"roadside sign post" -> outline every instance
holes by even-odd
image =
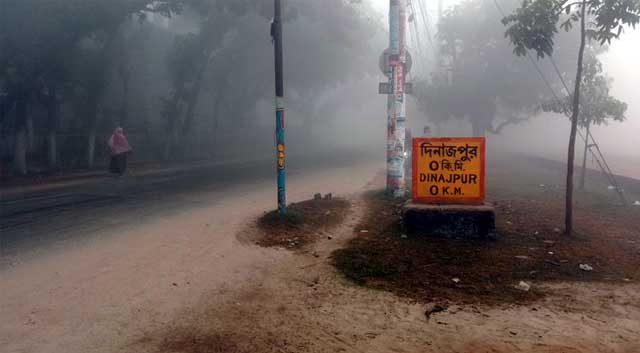
[[[404,205],[402,215],[404,230],[417,235],[473,238],[495,237],[495,210],[491,205],[485,204],[485,176],[486,142],[484,137],[440,137],[438,138],[414,138],[412,142],[412,201]]]
[[[414,202],[458,204],[483,204],[485,195],[485,137],[463,137],[461,138],[413,138],[413,159],[412,194]]]

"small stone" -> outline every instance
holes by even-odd
[[[428,305],[425,311],[425,315],[427,319],[428,320],[429,320],[433,314],[443,312],[447,310],[448,308],[448,304],[444,303],[434,303],[429,305]]]
[[[452,281],[457,284],[461,282],[461,281],[460,279],[456,277],[457,278],[452,278]]]
[[[554,255],[554,252],[550,252],[552,251],[548,252],[549,255]]]
[[[327,237],[328,240],[332,240],[333,239],[332,236],[327,236]]]
[[[403,234],[399,237],[401,237],[401,239],[408,239],[408,236],[405,234]]]
[[[530,290],[531,286],[527,283],[523,281],[520,281],[518,285],[515,286],[516,289],[527,292]]]
[[[582,271],[589,272],[593,271],[593,267],[587,264],[580,264],[579,267]]]

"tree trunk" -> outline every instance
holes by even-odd
[[[27,151],[31,153],[33,153],[35,146],[35,141],[34,124],[33,119],[30,115],[26,117],[27,145]]]
[[[119,68],[119,73],[122,83],[122,98],[120,112],[119,125],[123,127],[128,127],[128,111],[129,101],[128,103],[129,94],[130,78],[131,74],[129,69],[127,65],[121,64]]]
[[[95,146],[97,129],[94,125],[93,127],[91,127],[88,133],[87,142],[87,148],[86,153],[87,161],[86,159],[87,164],[87,168],[89,169],[93,168],[95,160]]]
[[[187,108],[184,121],[183,126],[181,130],[181,136],[182,140],[192,131],[194,124],[195,112],[197,107],[202,86],[204,79],[204,75],[208,66],[208,55],[203,58],[203,62],[199,70],[194,84],[189,93],[189,96],[187,100]]]
[[[88,111],[89,128],[86,148],[86,156],[87,168],[93,168],[95,160],[95,146],[97,130],[99,123],[100,115],[104,115],[104,111],[98,114],[100,110],[99,106],[104,93],[108,78],[109,70],[109,64],[113,61],[115,53],[114,48],[115,41],[119,32],[119,24],[107,31],[108,36],[102,50],[102,60],[101,71],[98,73],[99,79],[93,86],[89,93],[87,109]]]
[[[218,132],[220,124],[220,113],[221,103],[223,98],[223,94],[221,90],[218,90],[215,95],[214,103],[211,110],[212,112],[212,116],[211,120],[212,124],[211,128],[210,139],[208,145],[208,158],[212,159],[216,157],[217,146],[218,138]]]
[[[48,99],[49,99],[46,105],[48,122],[47,125],[48,130],[47,135],[47,159],[49,168],[56,168],[58,165],[57,136],[57,131],[59,123],[60,107],[60,102],[58,101],[57,94],[55,87],[49,89],[50,93]]]
[[[27,160],[26,158],[28,146],[27,135],[27,131],[26,126],[23,126],[16,131],[15,141],[14,162],[14,169],[17,174],[23,176],[27,174]]]
[[[181,116],[180,102],[182,94],[182,90],[179,91],[175,92],[173,97],[171,101],[171,104],[166,113],[167,123],[167,131],[166,139],[164,147],[163,156],[163,161],[168,161],[173,157],[171,152],[174,148],[178,138],[178,133],[177,128],[178,128]]]
[[[22,99],[16,102],[16,132],[14,158],[14,169],[16,173],[23,176],[27,174],[27,153],[28,147],[27,124],[27,104],[26,100]]]
[[[580,92],[582,77],[584,52],[586,44],[586,31],[585,27],[586,7],[586,0],[583,0],[581,11],[581,42],[579,51],[573,103],[573,107],[571,119],[571,128],[568,151],[566,186],[565,221],[565,231],[568,236],[571,236],[573,232],[573,192],[574,182],[575,144],[579,114]]]
[[[584,150],[582,165],[581,178],[580,176],[579,190],[584,191],[585,189],[586,169],[587,157],[589,150],[590,128],[590,126],[591,120],[587,121],[586,132]]]
[[[57,139],[57,131],[53,130],[49,130],[47,138],[47,147],[48,151],[47,155],[48,163],[49,168],[55,168],[58,166],[58,162]]]

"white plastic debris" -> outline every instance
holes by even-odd
[[[593,267],[587,264],[580,264],[579,267],[581,270],[588,272],[593,271]]]
[[[527,283],[523,281],[520,281],[518,285],[515,286],[516,289],[527,292],[530,290],[531,286]]]
[[[405,234],[401,234],[401,239],[406,239],[409,237]]]
[[[459,284],[461,280],[460,279],[456,277],[457,278],[452,278],[452,281],[457,284],[458,282]]]
[[[633,204],[635,206],[640,206],[640,200],[636,200]]]
[[[554,252],[550,252],[552,251],[548,252],[549,255],[554,255]]]
[[[615,186],[611,185],[609,185],[608,188],[608,190],[615,190],[616,189]]]
[[[393,195],[394,195],[395,198],[403,198],[405,195],[405,190],[398,189],[400,190],[395,190]]]
[[[368,233],[368,230],[362,229],[364,230],[360,230],[360,233]]]

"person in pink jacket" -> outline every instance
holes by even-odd
[[[133,151],[121,127],[117,127],[114,132],[111,136],[108,141],[108,145],[111,151],[111,156],[110,160],[109,171],[120,176],[124,174],[126,170],[127,164],[127,156]]]

